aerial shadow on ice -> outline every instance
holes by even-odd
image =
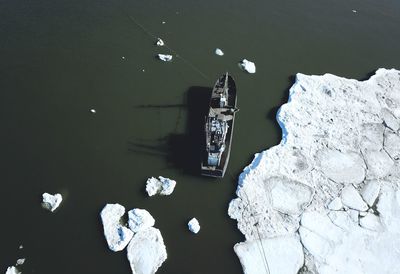
[[[199,175],[200,171],[201,152],[204,147],[204,142],[205,136],[204,127],[205,117],[208,111],[209,101],[212,89],[208,87],[191,86],[186,92],[184,96],[184,104],[162,105],[140,105],[139,108],[172,108],[183,107],[186,112],[186,121],[183,134],[175,130],[163,137],[150,140],[136,139],[128,141],[128,150],[134,153],[138,153],[165,158],[168,166],[174,168],[181,170],[184,174]],[[177,117],[177,121],[180,121],[181,117]]]

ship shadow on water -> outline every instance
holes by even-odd
[[[208,87],[191,86],[186,92],[184,96],[184,104],[170,105],[141,105],[136,108],[156,109],[181,108],[186,111],[186,119],[183,134],[175,130],[162,137],[150,140],[136,139],[128,141],[128,150],[134,153],[144,154],[150,156],[165,158],[169,169],[170,168],[180,169],[183,173],[193,175],[200,175],[200,164],[202,152],[205,147],[205,134],[204,129],[205,117],[208,112],[211,93],[212,89]],[[180,114],[177,118],[177,123],[181,122]]]
[[[191,86],[187,91],[185,95],[186,107],[187,115],[184,133],[172,133],[167,136],[167,146],[169,150],[167,154],[167,160],[170,165],[181,170],[185,173],[193,175],[200,175],[200,164],[202,152],[205,147],[205,134],[204,129],[205,117],[208,113],[210,97],[211,95],[212,89],[207,87]]]

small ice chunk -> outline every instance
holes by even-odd
[[[196,218],[192,218],[188,223],[188,227],[190,231],[196,234],[200,231],[200,225],[197,219]]]
[[[17,266],[20,265],[24,264],[26,259],[24,258],[19,258],[16,263]]]
[[[157,270],[167,258],[167,253],[162,236],[159,230],[153,227],[148,228],[140,231],[134,235],[132,239],[127,248],[127,256],[133,273],[138,274],[154,274]]]
[[[115,251],[120,251],[126,247],[133,236],[133,232],[128,228],[120,224],[121,218],[125,213],[125,209],[122,205],[116,204],[107,204],[100,213],[103,225],[104,230],[104,234],[110,250]]]
[[[382,225],[380,221],[379,217],[374,214],[370,213],[367,213],[364,217],[360,218],[360,226],[373,231],[381,231],[382,229]]]
[[[167,62],[172,61],[173,56],[172,55],[164,54],[158,54],[158,58],[163,61]]]
[[[125,56],[120,57],[124,60],[125,60]]]
[[[379,195],[380,189],[380,185],[379,181],[373,180],[369,181],[368,181],[362,189],[361,191],[361,195],[364,201],[370,206],[372,206],[376,200]]]
[[[94,109],[90,109],[91,114],[92,113],[96,113],[96,110]]]
[[[164,41],[160,38],[157,38],[157,40],[156,45],[159,46],[164,46],[165,45]]]
[[[341,199],[338,197],[337,197],[331,201],[328,205],[328,209],[338,211],[336,210],[340,210],[344,207],[343,206]]]
[[[352,12],[354,13],[358,13],[356,12],[358,11],[353,9]]]
[[[254,73],[256,72],[256,68],[254,63],[246,59],[244,59],[240,62],[239,63],[239,67],[243,70],[249,73]]]
[[[57,209],[62,201],[62,197],[60,193],[59,195],[58,193],[53,195],[48,193],[43,193],[42,196],[42,206],[52,212]]]
[[[128,213],[129,221],[128,219],[129,228],[135,233],[141,230],[154,226],[155,222],[154,218],[151,215],[147,210],[143,209],[136,208],[131,210]]]
[[[162,24],[165,24],[167,22],[163,21],[162,20]]]
[[[350,208],[360,211],[366,211],[368,208],[367,204],[365,203],[358,192],[354,187],[353,185],[347,185],[347,186],[343,188],[341,196],[342,202],[342,203]]]
[[[215,50],[215,54],[219,56],[223,56],[224,54],[224,53],[221,49],[217,48]]]
[[[19,274],[22,272],[18,271],[18,269],[16,267],[12,266],[10,267],[8,267],[5,274]]]
[[[165,195],[169,195],[173,192],[176,185],[176,181],[160,176],[159,175],[159,179],[152,177],[147,180],[146,185],[146,190],[149,196],[152,196],[156,194]]]
[[[23,245],[21,245],[20,244],[19,249],[23,249]]]

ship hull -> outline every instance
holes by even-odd
[[[201,175],[212,177],[221,178],[225,175],[227,168],[230,156],[231,149],[233,136],[235,113],[237,110],[236,104],[237,106],[236,86],[234,81],[232,77],[227,74],[225,74],[218,79],[213,89],[210,100],[210,105],[209,114],[206,120],[210,117],[211,113],[229,113],[229,115],[225,115],[224,118],[228,119],[226,123],[227,123],[228,127],[226,134],[225,143],[225,149],[222,153],[218,165],[212,166],[207,161],[208,153],[205,148],[202,158],[201,169]],[[218,96],[216,93],[221,82],[225,82],[227,76],[228,95],[227,105],[223,107],[220,107],[217,102]],[[205,128],[206,134],[207,136],[207,128]]]

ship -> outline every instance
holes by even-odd
[[[226,171],[228,165],[230,154],[233,134],[235,113],[238,111],[237,105],[236,86],[234,80],[228,73],[224,73],[216,82],[212,90],[209,106],[208,114],[205,118],[205,149],[202,156],[201,169],[201,175],[222,178]]]

